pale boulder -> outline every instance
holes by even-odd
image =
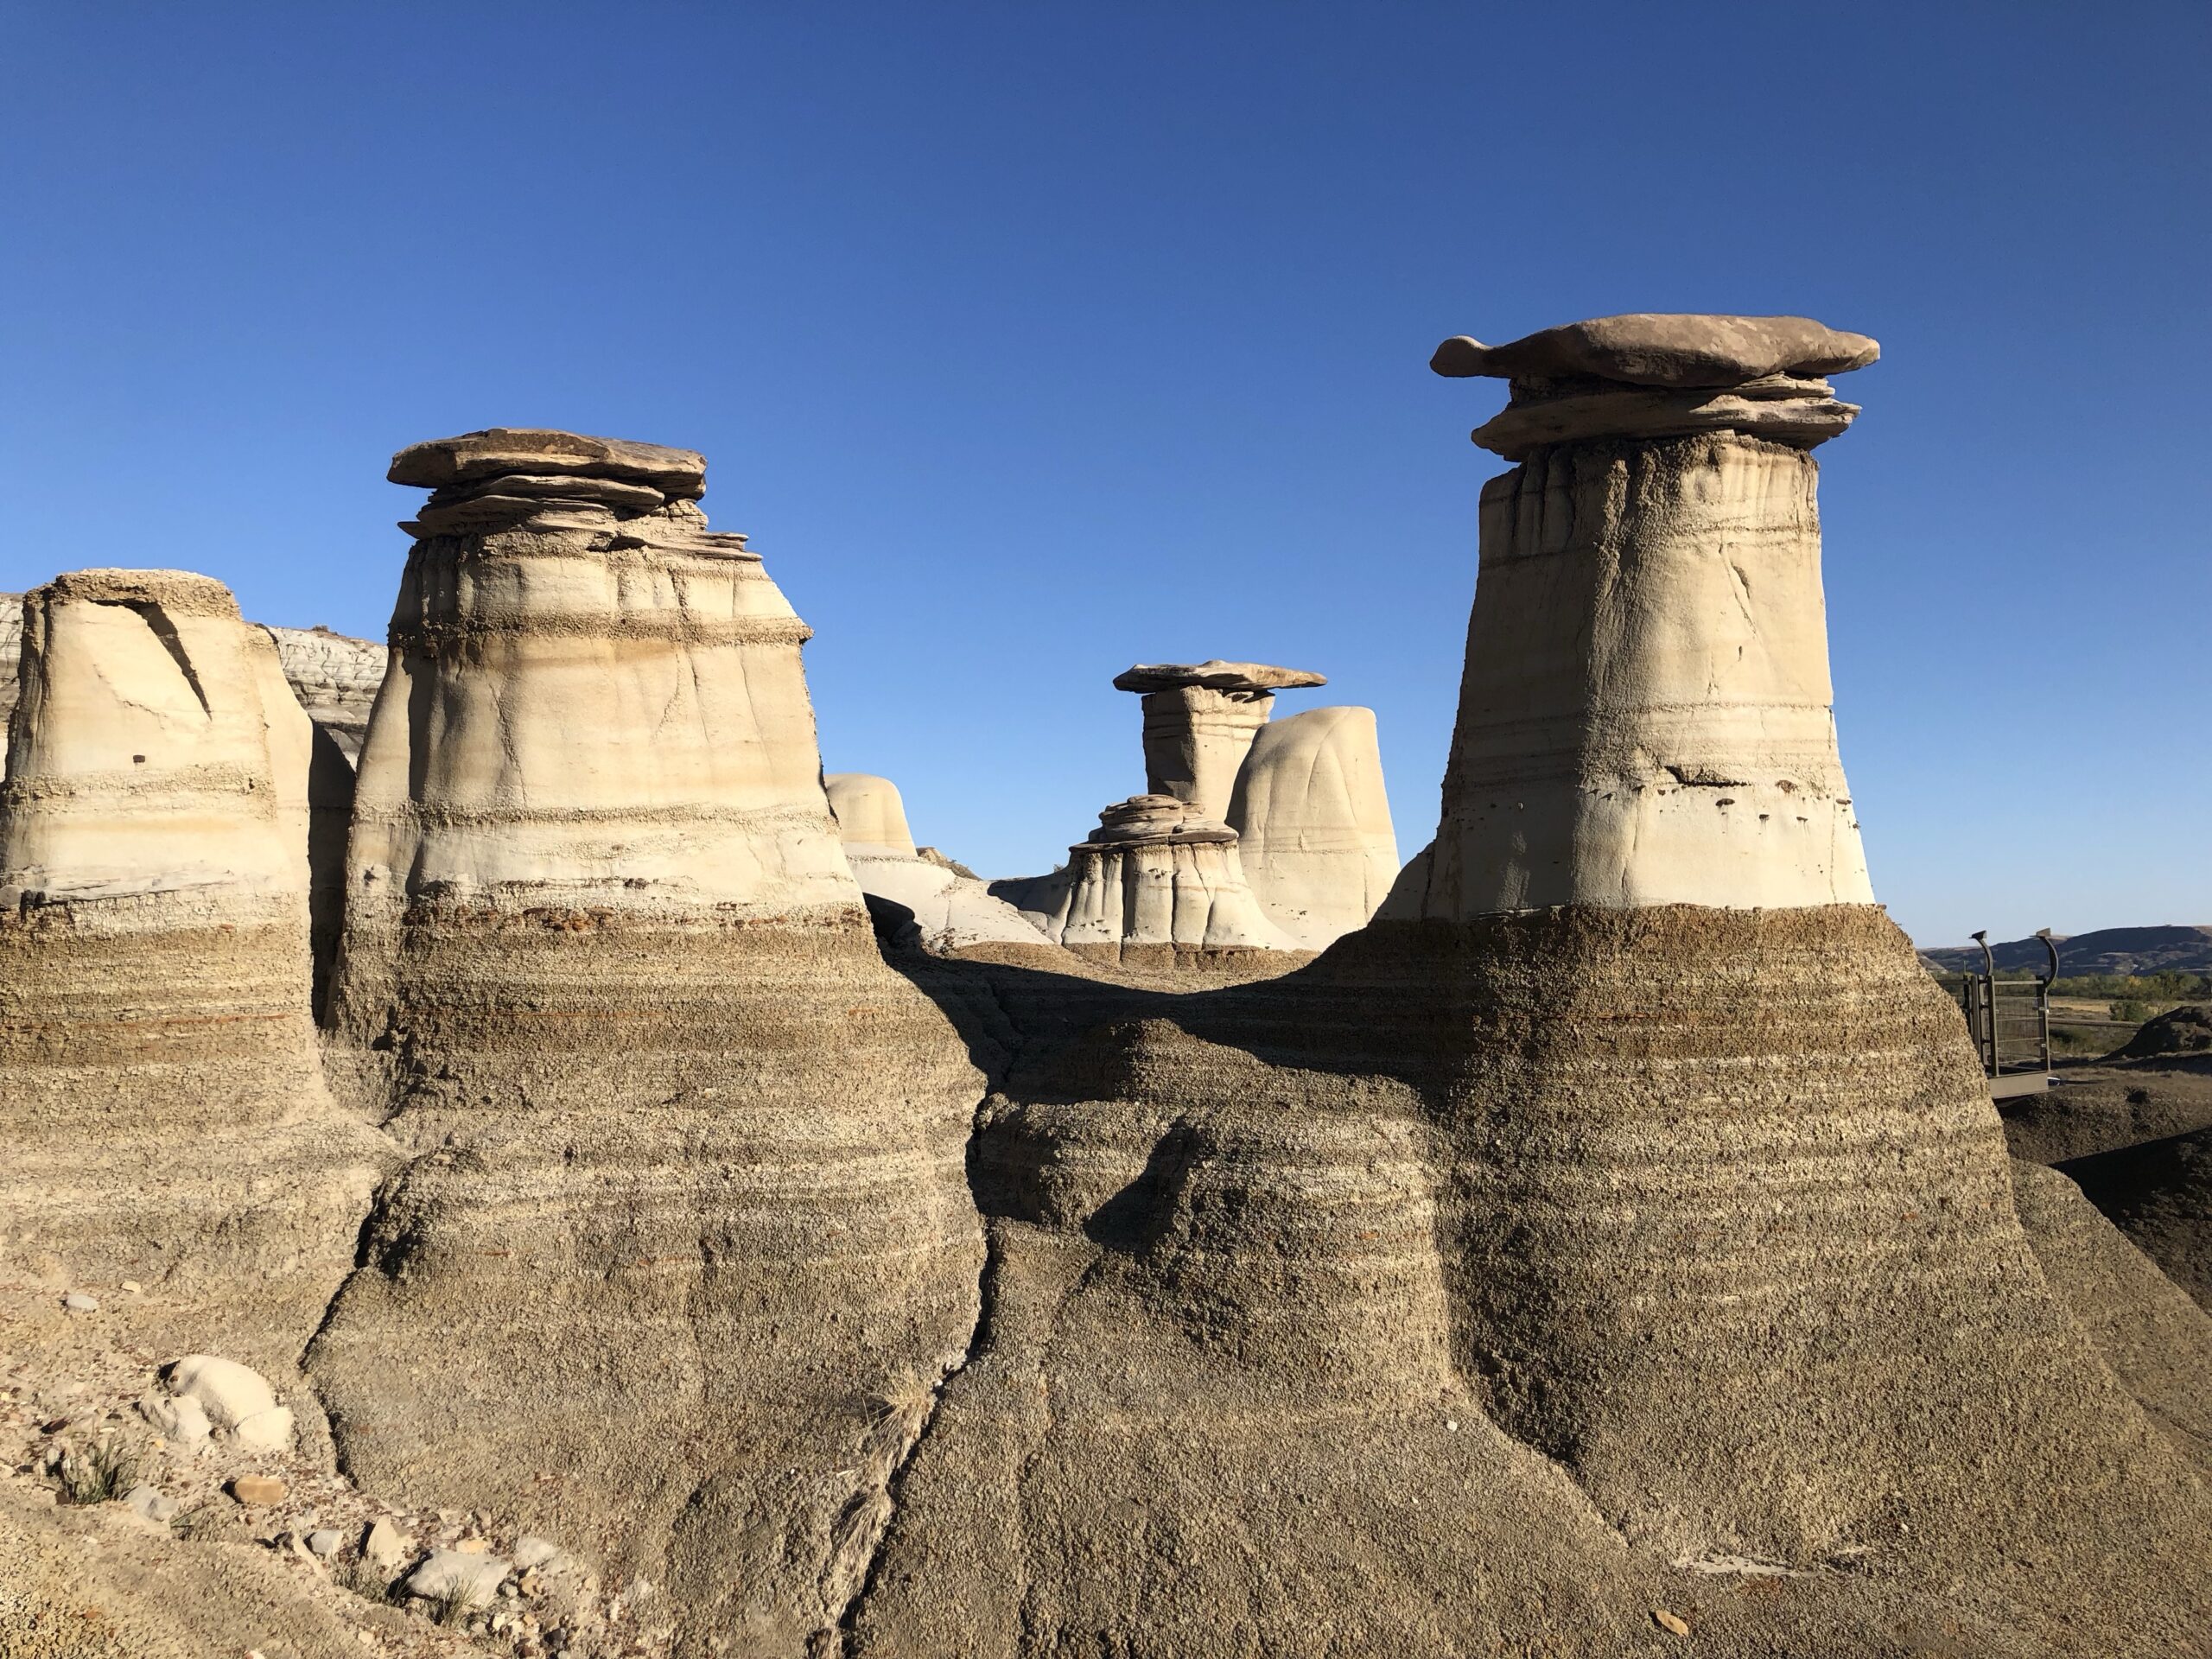
[[[509,1563],[493,1554],[435,1549],[402,1580],[402,1589],[409,1595],[432,1599],[456,1599],[478,1608],[488,1607],[510,1574]]]
[[[165,1370],[164,1385],[180,1403],[197,1406],[214,1428],[226,1432],[235,1444],[250,1451],[283,1451],[291,1444],[295,1418],[290,1408],[278,1404],[272,1387],[260,1373],[238,1362],[210,1355],[191,1355],[174,1362]]]
[[[866,773],[842,772],[825,775],[824,783],[831,812],[836,822],[839,836],[849,857],[857,848],[880,856],[913,858],[917,851],[897,785],[887,779]]]

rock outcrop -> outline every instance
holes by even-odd
[[[1170,794],[1147,794],[1108,806],[1090,837],[1071,848],[1068,865],[1046,876],[992,883],[991,891],[1018,909],[1046,938],[1090,959],[1134,967],[1155,968],[1237,960],[1255,951],[1290,951],[1297,945],[1265,915],[1246,880],[1238,855],[1236,833]]]
[[[1227,820],[1237,834],[1245,876],[1267,917],[1300,948],[1318,950],[1365,925],[1389,894],[1400,868],[1372,710],[1352,706],[1313,709],[1262,728],[1238,772]]]
[[[381,644],[339,634],[322,627],[303,629],[264,626],[264,631],[276,645],[286,680],[317,728],[327,734],[349,762],[358,760],[372,709],[386,667],[386,648]]]
[[[2204,1128],[2065,1161],[2056,1166],[2080,1185],[2090,1202],[2177,1284],[2212,1313],[2212,1128]]]
[[[704,463],[693,453],[552,433],[497,430],[403,451],[391,477],[437,486],[420,513],[391,627],[390,663],[361,757],[330,1023],[414,1160],[382,1193],[350,1279],[308,1355],[346,1468],[371,1489],[505,1514],[666,1586],[671,1609],[749,1651],[798,1652],[834,1629],[874,1550],[893,1474],[974,1330],[981,1243],[962,1164],[978,1081],[950,1025],[880,957],[826,804],[799,648],[809,634],[741,537],[710,531],[697,505]]]
[[[889,779],[862,773],[833,773],[823,779],[850,871],[864,894],[906,912],[923,950],[948,956],[993,944],[1043,947],[1047,941],[1019,910],[993,894],[986,883],[939,857],[929,857],[915,847],[898,788]]]
[[[1639,410],[1648,362],[1719,363],[1730,376],[1834,372],[1872,346],[1806,324],[1770,363],[1757,319],[1583,328],[1596,356],[1505,359],[1514,372],[1584,374],[1603,435],[1545,446],[1484,493],[1482,574],[1439,839],[1376,920],[1285,978],[1169,1001],[1018,1052],[981,1116],[972,1161],[992,1240],[984,1342],[952,1384],[906,1480],[879,1573],[850,1622],[860,1654],[1490,1652],[1622,1653],[1680,1626],[1713,1652],[2160,1653],[2195,1642],[2212,1611],[2212,1578],[2197,1548],[2212,1503],[2185,1447],[2139,1404],[2048,1284],[2020,1228],[2000,1128],[1955,1014],[1869,893],[1832,740],[1808,439],[1829,414],[1706,413],[1688,435]],[[1741,1573],[1761,1578],[1751,1599],[1692,1592]]]
[[[1837,748],[1825,630],[1812,438],[1720,413],[1690,433],[1638,412],[1637,386],[1600,378],[1586,366],[1573,381],[1577,397],[1605,414],[1603,436],[1525,447],[1482,427],[1475,441],[1524,462],[1483,487],[1479,601],[1471,613],[1461,700],[1436,842],[1414,863],[1383,914],[1447,920],[1558,905],[1795,907],[1872,903],[1872,890]],[[1719,344],[1701,356],[1688,321],[1616,318],[1595,335],[1637,373],[1680,359],[1725,365],[1736,359]],[[1521,342],[1473,360],[1512,363],[1515,404],[1551,396],[1555,354]],[[1871,342],[1808,326],[1783,331],[1821,363],[1872,349]],[[1836,430],[1854,412],[1809,383],[1835,411]],[[1574,363],[1615,360],[1586,352]]]
[[[28,595],[0,825],[0,1132],[10,1150],[0,1175],[6,1258],[40,1274],[143,1283],[177,1331],[289,1364],[351,1262],[353,1234],[385,1149],[376,1135],[339,1115],[324,1089],[309,1007],[307,832],[310,724],[285,685],[274,649],[218,582],[180,571],[91,569],[67,574]]]

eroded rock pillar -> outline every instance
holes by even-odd
[[[1325,677],[1299,670],[1215,659],[1198,664],[1138,664],[1115,678],[1116,688],[1142,694],[1142,736],[1149,794],[1172,796],[1190,806],[1198,817],[1217,823],[1226,822],[1238,773],[1256,737],[1271,715],[1275,690],[1325,684]]]

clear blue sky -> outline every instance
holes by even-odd
[[[1465,442],[1501,389],[1428,374],[1433,345],[1631,309],[1801,312],[1880,338],[1885,361],[1843,383],[1861,424],[1820,452],[1840,730],[1880,895],[1920,941],[2212,918],[2212,469],[2206,465],[2212,8],[2195,5],[617,4],[16,4],[2,11],[0,588],[88,564],[186,566],[225,579],[255,618],[381,636],[416,496],[381,481],[401,444],[491,424],[546,424],[703,449],[715,523],[747,531],[817,635],[808,661],[828,766],[894,776],[918,835],[992,874],[1041,870],[1141,779],[1135,702],[1107,684],[1130,661],[1249,657],[1325,671],[1330,700],[1376,709],[1403,853],[1433,830],[1473,575],[1477,489],[1501,465]]]

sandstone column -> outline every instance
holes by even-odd
[[[1236,778],[1256,735],[1270,717],[1275,690],[1324,685],[1325,677],[1300,670],[1213,659],[1199,664],[1135,664],[1112,683],[1119,690],[1141,693],[1147,793],[1173,797],[1188,804],[1198,817],[1217,823],[1226,820]]]
[[[1356,706],[1312,709],[1262,728],[1238,774],[1229,815],[1248,881],[1268,918],[1301,948],[1318,950],[1365,925],[1389,893],[1400,869],[1373,712]]]
[[[311,725],[288,688],[268,636],[242,621],[229,590],[211,579],[179,571],[96,569],[72,572],[28,594],[0,829],[0,1131],[10,1152],[0,1173],[6,1255],[34,1270],[110,1287],[125,1275],[147,1287],[147,1319],[195,1346],[230,1342],[287,1370],[345,1271],[383,1149],[375,1135],[339,1116],[324,1090],[309,1008],[308,785]]]
[[[793,1651],[834,1626],[882,1526],[891,1473],[973,1332],[982,1242],[962,1171],[965,1135],[982,1084],[947,1020],[881,961],[831,822],[799,653],[809,633],[741,536],[710,531],[698,506],[705,462],[691,452],[546,431],[493,430],[403,451],[391,477],[435,491],[415,519],[385,676],[360,760],[333,1024],[372,1082],[386,1067],[393,1134],[416,1154],[369,1224],[363,1258],[310,1355],[349,1468],[371,1486],[428,1503],[501,1510],[556,1537],[604,1538],[603,1560],[665,1585],[683,1616]]]

